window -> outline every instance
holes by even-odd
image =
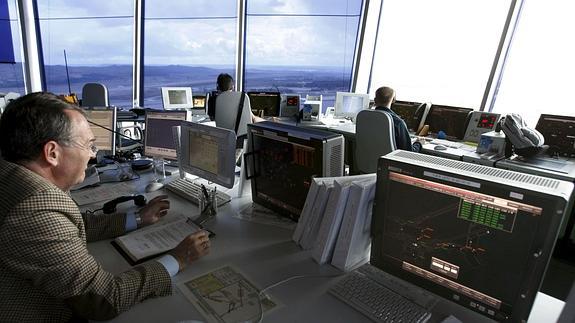
[[[20,54],[20,39],[16,9],[16,1],[10,0],[0,0],[0,6],[7,6],[7,11],[4,7],[3,13],[0,17],[0,23],[9,25],[10,27],[11,34],[1,35],[10,39],[2,39],[2,41],[10,41],[12,42],[15,64],[7,63],[0,63],[0,93],[16,92],[22,95],[25,94],[25,89],[23,76],[22,61]],[[8,32],[8,28],[2,30]],[[4,16],[7,12],[8,16]]]
[[[530,126],[535,127],[541,113],[574,116],[572,94],[575,75],[575,43],[569,40],[575,27],[575,22],[572,18],[575,7],[575,3],[571,1],[554,0],[552,1],[525,1],[507,60],[493,111],[500,113],[519,113]]]
[[[235,75],[235,69],[237,9],[236,0],[190,1],[170,1],[168,6],[165,1],[153,0],[148,0],[145,5],[144,92],[144,106],[151,108],[162,108],[161,91],[161,86],[179,86],[192,87],[193,94],[203,94],[216,88],[217,75],[223,72]]]
[[[457,0],[430,1],[426,0],[387,0],[383,2],[369,90],[373,94],[377,88],[384,85],[393,87],[397,92],[398,99],[407,101],[426,102],[479,109],[484,93],[510,6],[510,1],[490,0],[461,1]]]
[[[245,90],[258,90],[279,91],[283,93],[299,93],[304,99],[306,94],[323,95],[323,109],[334,104],[336,91],[350,91],[352,69],[362,5],[362,0],[334,0],[308,1],[288,0],[284,1],[262,0],[247,0],[246,41]]]
[[[66,51],[69,70],[70,90],[81,98],[81,90],[84,83],[94,82],[106,84],[110,98],[110,105],[132,107],[133,21],[134,4],[133,0],[98,1],[94,0],[77,1],[69,0],[60,1],[38,1],[38,7],[47,90],[59,94],[69,93],[64,56],[64,50]]]

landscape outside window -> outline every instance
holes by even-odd
[[[14,50],[14,54],[15,64],[0,64],[0,93],[4,93],[13,92],[23,94],[25,91],[22,66],[22,60],[20,54],[20,38],[17,19],[16,8],[16,1],[12,0],[7,0],[9,19],[12,37],[12,42]]]

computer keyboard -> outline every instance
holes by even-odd
[[[429,143],[436,145],[442,145],[451,148],[460,148],[465,144],[462,142],[456,142],[443,139],[434,139]]]
[[[199,198],[202,193],[201,185],[188,179],[183,179],[179,178],[165,185],[168,190],[188,200],[197,205],[199,204]],[[217,203],[218,207],[219,207],[231,201],[231,197],[227,194],[221,191],[217,191],[216,194]],[[211,191],[211,188],[205,187],[210,191]]]
[[[403,297],[392,290],[378,283],[365,274],[357,270],[350,273],[329,290],[329,292],[349,305],[368,317],[377,322],[427,322],[432,315],[426,309]]]

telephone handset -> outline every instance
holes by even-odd
[[[102,210],[104,214],[110,214],[116,211],[116,208],[117,204],[128,201],[133,200],[135,205],[138,206],[145,206],[147,201],[146,200],[145,196],[141,195],[131,195],[127,196],[123,196],[119,197],[107,202],[103,205]]]

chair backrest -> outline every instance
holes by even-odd
[[[100,83],[86,83],[82,89],[82,107],[109,107],[109,98],[108,91],[105,85]]]
[[[363,110],[358,113],[356,120],[356,135],[355,158],[356,168],[362,173],[373,173],[377,171],[377,165],[379,157],[387,154],[396,149],[393,121],[392,117],[384,111],[372,110]]]
[[[227,129],[236,131],[236,136],[240,137],[241,136],[247,135],[247,125],[252,122],[250,101],[248,96],[244,92],[244,102],[239,125],[237,131],[235,129],[238,110],[242,92],[234,91],[227,91],[219,94],[216,99],[215,108],[215,120],[216,126]]]

